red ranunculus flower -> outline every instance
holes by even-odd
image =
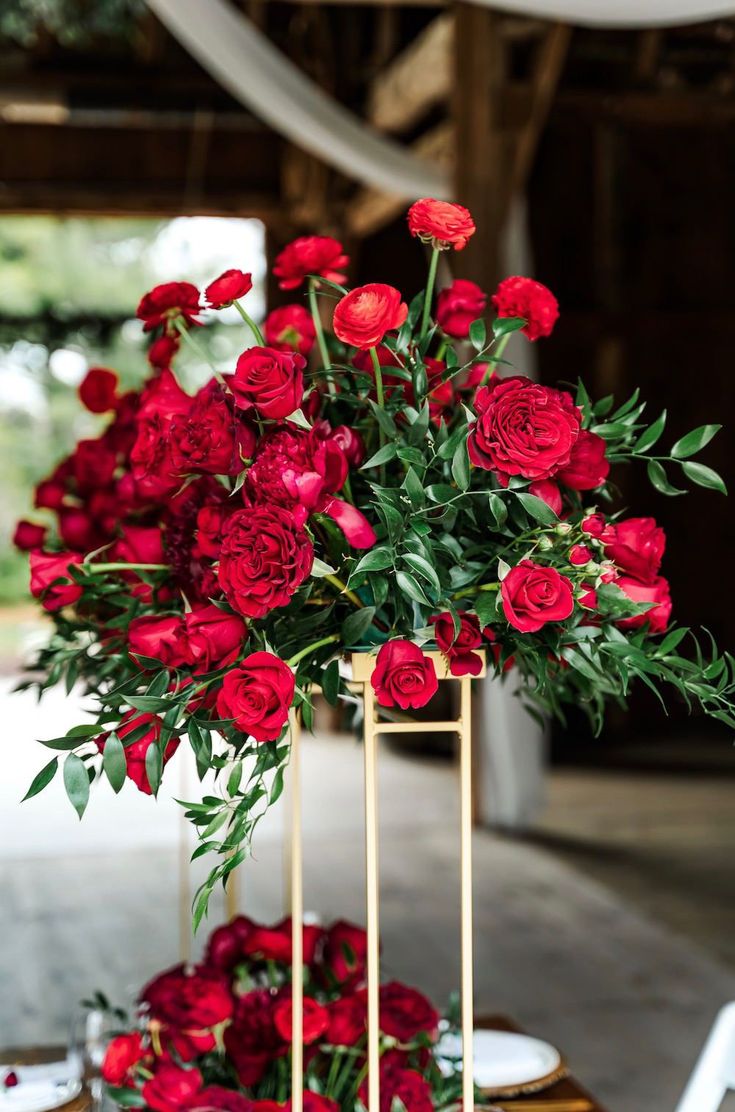
[[[140,1001],[148,1006],[151,1018],[173,1031],[189,1035],[210,1035],[212,1030],[232,1018],[235,1010],[235,1002],[226,976],[219,971],[202,967],[192,969],[184,965],[177,965],[159,975],[146,985],[141,993]]]
[[[273,741],[278,739],[287,720],[295,689],[295,679],[292,671],[282,660],[268,652],[259,651],[251,654],[225,675],[218,697],[217,706],[220,717],[234,720],[236,727],[261,742]]]
[[[115,1036],[108,1044],[100,1071],[103,1079],[110,1085],[117,1086],[123,1086],[129,1079],[131,1072],[137,1063],[143,1059],[146,1053],[143,1047],[141,1034],[137,1032]]]
[[[163,334],[152,342],[148,350],[147,357],[151,366],[158,369],[166,369],[170,368],[171,364],[179,349],[181,340],[177,334],[173,335]]]
[[[478,390],[475,401],[477,420],[471,425],[468,440],[470,458],[477,466],[497,472],[504,485],[510,476],[519,475],[534,480],[550,478],[569,462],[581,428],[580,413],[569,394],[534,383],[521,375],[501,380],[493,387],[483,387]]]
[[[312,349],[316,339],[316,332],[311,315],[303,305],[291,304],[272,310],[265,319],[264,333],[267,344],[278,350],[297,352],[306,357]]]
[[[573,589],[570,580],[551,567],[542,566],[530,560],[523,560],[520,564],[510,570],[501,584],[501,593],[503,610],[508,622],[522,633],[538,632],[547,622],[564,620],[571,615],[574,607]]]
[[[307,534],[297,527],[289,511],[276,506],[257,506],[232,514],[224,523],[218,573],[219,582],[232,608],[246,617],[261,618],[279,606],[285,606],[310,573],[314,556],[312,543]]]
[[[243,460],[251,457],[255,448],[256,434],[252,426],[237,417],[218,383],[214,382],[203,388],[193,400],[188,412],[176,415],[172,420],[169,431],[169,452],[174,469],[181,474],[199,472],[217,475],[235,475],[243,470]]]
[[[419,1033],[434,1034],[438,1026],[440,1016],[430,1002],[422,993],[415,989],[394,981],[380,986],[380,1028],[383,1033],[402,1042],[411,1042]]]
[[[34,550],[30,554],[30,591],[33,596],[41,600],[43,606],[47,611],[52,612],[75,603],[82,596],[82,588],[69,577],[69,570],[72,565],[82,564],[82,556],[76,553],[46,553]]]
[[[334,923],[327,932],[322,961],[330,977],[343,987],[356,985],[364,978],[367,953],[367,935],[363,928],[344,920],[339,920]]]
[[[538,480],[529,484],[528,492],[539,498],[547,504],[554,512],[558,517],[562,512],[562,497],[558,486],[554,481],[548,480]]]
[[[477,615],[465,612],[460,614],[460,630],[455,634],[453,621],[451,613],[447,611],[439,615],[431,617],[430,621],[434,626],[437,645],[440,651],[448,658],[451,675],[459,677],[469,674],[475,676],[482,670],[482,658],[474,650],[482,646],[482,636]]]
[[[438,689],[438,682],[433,662],[411,641],[396,639],[382,645],[377,656],[376,666],[371,679],[378,703],[382,706],[392,706],[397,705],[403,709],[422,707],[428,703]]]
[[[256,989],[238,997],[232,1024],[226,1028],[224,1035],[225,1048],[241,1084],[248,1087],[257,1084],[274,1058],[284,1056],[289,1048],[277,1031],[274,1022],[275,995],[268,989]]]
[[[629,576],[621,576],[615,580],[617,586],[635,603],[649,603],[654,605],[647,612],[624,619],[617,623],[621,629],[635,629],[647,626],[652,634],[665,633],[670,621],[672,606],[669,585],[666,579],[660,576],[653,577],[649,583],[643,583]]]
[[[159,744],[162,722],[157,715],[130,710],[124,714],[121,724],[115,731],[122,742],[129,734],[142,732],[142,736],[138,736],[136,740],[125,746],[126,767],[126,775],[143,794],[151,795],[152,791],[146,767],[146,757],[151,744]],[[179,745],[179,738],[171,738],[166,746],[163,756],[164,767],[175,753]],[[104,752],[107,734],[95,740],[99,751]]]
[[[91,368],[80,385],[78,393],[83,404],[91,413],[103,413],[116,408],[118,379],[114,371],[103,368]]]
[[[560,469],[556,476],[558,480],[574,490],[582,491],[593,490],[602,484],[609,475],[610,465],[606,457],[606,443],[603,438],[587,430],[582,429],[573,447],[569,463]]]
[[[238,915],[226,924],[214,930],[210,936],[207,945],[205,963],[210,966],[229,972],[244,958],[244,944],[256,925],[252,920],[242,915]]]
[[[166,332],[175,333],[175,321],[180,320],[189,325],[199,323],[195,315],[201,311],[198,288],[188,282],[169,282],[155,287],[141,298],[136,314],[138,318],[144,322],[144,331],[150,331],[162,324]]]
[[[333,1046],[354,1046],[365,1036],[367,1020],[367,1002],[365,990],[362,990],[345,996],[339,997],[328,1005],[329,1019],[329,1025],[327,1029],[326,1041]]]
[[[256,1105],[248,1098],[238,1091],[217,1085],[208,1085],[192,1096],[183,1107],[189,1112],[241,1112],[252,1112]]]
[[[306,364],[303,355],[290,351],[281,351],[268,347],[253,347],[242,353],[237,362],[235,373],[228,379],[228,384],[237,406],[245,411],[254,407],[263,418],[280,419],[290,415],[301,406],[304,390],[303,371]]]
[[[475,224],[469,211],[461,204],[425,198],[415,202],[408,211],[408,224],[411,234],[442,249],[454,247],[458,250],[463,249],[476,230]]]
[[[13,537],[13,543],[20,551],[30,551],[37,548],[41,548],[44,543],[48,531],[47,527],[25,520],[19,520],[16,525]]]
[[[167,1060],[161,1060],[153,1077],[145,1082],[142,1089],[142,1094],[147,1107],[155,1112],[179,1112],[203,1085],[203,1079],[199,1070],[192,1068],[185,1069]]]
[[[519,276],[512,276],[501,281],[492,299],[499,317],[523,318],[527,323],[521,330],[532,341],[550,334],[559,315],[558,301],[546,286],[532,279]]]
[[[274,276],[279,279],[280,289],[297,289],[308,275],[313,275],[340,284],[344,282],[346,277],[344,269],[350,261],[343,251],[342,243],[331,237],[310,235],[297,238],[293,241],[277,256],[273,269]]]
[[[153,613],[133,619],[128,626],[128,648],[131,655],[148,657],[158,660],[167,668],[175,668],[187,662],[186,643],[184,621],[180,615],[159,616]]]
[[[371,283],[352,290],[339,301],[334,311],[333,328],[335,335],[344,343],[365,350],[380,344],[387,332],[399,328],[407,318],[407,305],[402,301],[400,292],[392,286],[381,283]]]
[[[326,1032],[329,1025],[329,1012],[324,1006],[311,997],[305,995],[303,1001],[303,1040],[305,1044],[310,1044],[316,1041]],[[292,1043],[293,1006],[290,992],[279,997],[275,1005],[273,1018],[276,1029],[282,1038],[288,1043]]]
[[[455,279],[452,285],[441,291],[437,297],[436,317],[437,323],[447,335],[460,339],[466,339],[472,322],[481,317],[486,308],[487,296],[475,282],[463,279]]]
[[[248,637],[247,625],[239,615],[228,613],[213,604],[195,606],[185,615],[186,655],[188,662],[201,674],[232,664],[237,658]]]
[[[209,306],[214,309],[219,309],[230,305],[236,300],[246,295],[252,288],[252,277],[251,273],[245,273],[238,269],[228,269],[205,288],[205,298]]]
[[[665,549],[666,539],[664,531],[652,517],[641,517],[622,520],[609,527],[607,536],[602,537],[606,556],[623,572],[643,583],[654,583],[658,574]]]

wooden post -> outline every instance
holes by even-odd
[[[465,676],[460,681],[460,711],[458,732],[460,755],[460,781],[461,925],[461,1016],[463,1059],[463,1111],[474,1112],[474,997],[472,831],[473,827],[472,749],[471,712],[471,677]]]
[[[374,693],[370,682],[365,682],[364,687],[364,755],[365,830],[366,873],[368,1032],[368,1093],[370,1109],[380,1109],[380,1028],[379,1005],[380,975],[379,874],[378,792],[377,751],[378,735],[376,727]]]
[[[292,929],[292,1049],[291,1112],[303,1112],[303,1072],[304,1068],[303,1047],[303,861],[301,795],[301,754],[300,721],[297,711],[291,711],[290,718],[291,745],[290,766],[292,811],[291,816],[291,907]]]

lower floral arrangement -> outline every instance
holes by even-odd
[[[149,1108],[158,1112],[226,1110],[230,1112],[274,1112],[291,1107],[291,920],[267,927],[241,916],[211,933],[201,964],[173,967],[154,978],[140,993],[136,1021],[110,1041],[102,1069],[110,1098],[121,1107]],[[327,929],[304,925],[304,1112],[354,1112],[368,1107],[366,1048],[367,1035],[366,936],[364,929],[340,920]],[[429,1112],[461,1108],[461,1073],[458,1062],[436,1055],[438,1033],[453,1026],[451,1017],[444,1019],[420,991],[393,980],[380,987],[381,1067],[381,1112]]]

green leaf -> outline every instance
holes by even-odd
[[[504,501],[496,492],[489,495],[489,510],[498,526],[502,527],[508,516],[508,511]]]
[[[677,459],[683,459],[695,454],[708,444],[722,427],[718,424],[707,424],[693,430],[678,440],[671,449],[671,456]]]
[[[480,592],[473,601],[473,607],[480,623],[480,626],[483,627],[495,620],[497,613],[497,604],[498,592]]]
[[[497,317],[492,326],[493,333],[496,339],[513,332],[520,330],[528,323],[524,318],[503,317]]]
[[[161,750],[157,744],[153,743],[148,746],[145,757],[145,765],[146,773],[150,787],[154,796],[156,795],[160,786],[163,768],[163,762]]]
[[[557,523],[558,517],[550,506],[542,499],[527,492],[518,492],[517,495],[519,501],[530,516],[540,523],[546,525],[552,525]]]
[[[106,1091],[113,1103],[123,1108],[141,1108],[145,1107],[145,1100],[141,1092],[136,1089],[123,1087],[117,1087],[107,1086]]]
[[[667,416],[667,412],[665,409],[661,414],[640,436],[633,446],[634,450],[638,452],[644,452],[650,449],[659,439],[663,432],[666,422]]]
[[[403,561],[430,584],[438,592],[442,591],[439,579],[435,569],[427,559],[420,555],[412,553],[405,553],[402,557]]]
[[[58,768],[58,757],[53,757],[39,772],[34,778],[22,801],[26,801],[41,792],[53,779]]]
[[[656,490],[663,494],[671,496],[678,495],[686,492],[676,488],[669,482],[665,471],[661,463],[656,460],[649,460],[647,466],[647,472],[649,480]]]
[[[375,606],[368,606],[354,612],[346,618],[342,626],[342,638],[346,647],[360,644],[363,636],[371,625],[375,614]]]
[[[452,458],[451,469],[452,475],[460,490],[464,491],[468,489],[470,482],[470,469],[469,458],[466,440],[464,437],[457,447]]]
[[[469,339],[474,348],[479,352],[486,346],[487,328],[484,320],[478,319],[471,323],[469,329]]]
[[[65,760],[63,768],[63,780],[67,796],[81,819],[88,803],[90,792],[90,783],[86,766],[80,757],[74,753],[70,753]]]
[[[408,597],[420,604],[430,606],[431,604],[429,600],[414,577],[403,570],[396,571],[396,581],[400,590]]]
[[[409,467],[403,483],[403,488],[406,492],[409,498],[413,510],[421,509],[425,504],[425,494],[423,485],[413,467]]]
[[[127,767],[125,748],[116,733],[112,732],[108,736],[104,744],[103,757],[103,769],[115,793],[119,792],[125,783]]]
[[[391,549],[385,546],[381,546],[370,550],[361,558],[349,577],[353,580],[358,574],[363,572],[384,570],[393,566],[393,553]]]
[[[321,578],[335,573],[336,569],[317,557],[314,557],[310,574],[316,578]]]
[[[386,410],[378,405],[370,398],[369,403],[378,424],[383,431],[390,437],[395,437],[397,434],[397,429],[394,420]]]
[[[697,462],[689,461],[685,461],[680,464],[683,471],[687,477],[700,486],[717,491],[723,494],[727,494],[727,489],[723,479],[715,470]]]
[[[430,500],[440,505],[444,505],[452,501],[457,494],[457,490],[447,484],[438,483],[433,484],[426,488],[426,494]]]
[[[359,470],[365,470],[388,462],[396,457],[397,449],[395,444],[392,443],[384,445],[367,460]]]
[[[335,659],[331,661],[323,671],[321,682],[321,686],[324,697],[331,706],[336,706],[338,702],[340,680],[339,673],[339,661]]]

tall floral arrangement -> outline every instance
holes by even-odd
[[[427,646],[444,652],[455,676],[478,673],[483,646],[499,674],[514,668],[526,700],[540,711],[561,714],[566,703],[585,708],[598,728],[608,699],[623,704],[634,681],[675,693],[733,727],[733,661],[673,622],[669,585],[661,573],[665,534],[651,517],[628,517],[615,501],[614,466],[641,465],[658,492],[678,494],[671,477],[725,492],[721,477],[694,458],[720,426],[698,427],[664,451],[665,413],[648,422],[638,392],[621,403],[609,396],[593,401],[580,381],[548,387],[516,374],[503,356],[510,334],[519,330],[531,344],[550,336],[559,312],[553,293],[531,278],[509,276],[492,295],[460,278],[434,296],[438,255],[463,248],[476,229],[467,209],[425,198],[410,207],[408,229],[429,247],[427,288],[409,302],[389,283],[346,289],[347,258],[340,243],[327,236],[299,237],[276,258],[274,273],[294,302],[269,313],[261,330],[247,312],[250,275],[229,269],[202,292],[186,281],[161,284],[143,297],[137,313],[150,337],[150,374],[140,391],[120,393],[115,373],[96,367],[79,389],[85,407],[111,417],[101,437],[82,441],[36,490],[35,508],[53,516],[54,526],[21,521],[15,542],[30,552],[31,590],[53,621],[53,635],[35,664],[38,687],[79,682],[91,698],[95,718],[43,743],[56,753],[34,780],[28,795],[39,793],[62,766],[66,792],[81,816],[93,781],[104,774],[117,792],[129,778],[141,791],[154,794],[182,739],[192,747],[201,777],[213,770],[216,788],[186,807],[201,839],[196,854],[215,854],[215,865],[194,906],[198,921],[214,884],[244,859],[257,820],[280,793],[288,755],[287,722],[292,708],[310,725],[314,684],[335,704],[343,687],[338,660],[353,648],[377,652],[373,683],[380,706],[408,709],[427,704],[438,684]],[[181,343],[189,344],[208,363],[200,342],[208,319],[226,306],[235,306],[251,341],[232,368],[218,371],[191,397],[171,369]]]

